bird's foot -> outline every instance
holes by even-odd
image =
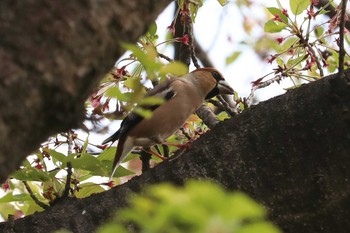
[[[166,160],[167,158],[155,152],[150,149],[144,149],[144,150],[152,155],[161,159],[162,160]]]

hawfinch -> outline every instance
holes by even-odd
[[[148,147],[161,143],[179,129],[186,121],[202,104],[205,100],[221,94],[234,94],[234,91],[224,79],[221,73],[213,68],[200,68],[180,77],[174,77],[163,82],[148,92],[145,96],[158,96],[163,97],[165,101],[159,105],[153,105],[147,107],[154,112],[151,117],[146,119],[132,111],[122,122],[119,130],[102,142],[102,144],[119,140],[116,153],[113,164],[113,171],[111,177],[112,178],[118,166],[128,154],[135,146]]]

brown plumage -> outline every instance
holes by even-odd
[[[163,104],[149,107],[154,111],[152,115],[149,119],[145,119],[133,112],[131,113],[122,121],[120,129],[114,134],[102,142],[104,144],[110,141],[115,141],[119,139],[118,143],[117,150],[113,164],[112,178],[117,168],[122,161],[135,146],[149,147],[153,145],[161,143],[180,128],[186,121],[201,105],[205,99],[209,99],[220,94],[233,94],[234,92],[224,79],[220,72],[213,68],[200,68],[184,76],[167,80],[157,86],[146,94],[146,97],[151,96],[161,96],[166,100]]]

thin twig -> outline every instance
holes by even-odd
[[[70,129],[67,134],[67,139],[68,149],[67,153],[68,151],[68,155],[72,154],[73,146],[72,132]]]
[[[237,109],[231,107],[227,102],[222,96],[218,96],[218,100],[212,99],[206,101],[210,103],[217,107],[222,111],[224,111],[228,113],[232,117],[238,114],[238,113]]]
[[[169,57],[163,54],[158,52],[158,56],[168,61],[168,62],[172,62],[174,60]]]
[[[345,55],[344,42],[344,35],[345,17],[347,1],[349,0],[342,0],[341,16],[340,20],[339,29],[339,65],[338,69],[339,75],[340,77],[344,77],[344,59]],[[350,82],[350,80],[347,80],[347,82]]]
[[[30,195],[32,199],[33,199],[36,204],[44,209],[48,209],[50,206],[40,201],[35,195],[28,184],[27,181],[22,181],[26,188],[26,189]]]
[[[307,46],[309,50],[312,54],[312,56],[316,59],[314,59],[316,63],[318,69],[320,73],[320,76],[323,77],[324,75],[323,69],[321,64],[319,60],[316,55],[315,51],[313,49],[310,45],[311,44],[307,44]]]
[[[281,75],[275,75],[275,77],[268,80],[252,86],[250,95],[247,97],[246,102],[246,103],[250,104],[251,100],[252,101],[256,90],[259,89],[266,87],[275,82],[278,82],[282,80],[283,76]],[[264,77],[266,77],[265,75]]]
[[[219,101],[215,99],[210,99],[206,101],[208,102],[219,108],[220,110],[224,110],[224,108],[223,104]]]
[[[323,8],[324,9],[326,13],[324,14],[328,15],[329,18],[333,18],[337,13],[336,9],[330,4],[330,0],[320,0],[318,5],[314,7],[320,8],[319,9]],[[345,28],[350,31],[350,21],[348,21],[343,23],[345,23]],[[349,15],[348,16],[349,18]]]
[[[68,197],[69,195],[71,181],[72,173],[72,166],[71,162],[67,162],[67,175],[65,187],[64,191],[61,197],[63,199]]]
[[[237,115],[238,112],[233,108],[231,108],[231,107],[227,101],[220,95],[216,97],[218,98],[218,99],[222,104],[224,108],[225,112],[227,112],[230,116],[234,117],[233,116]]]
[[[200,64],[199,66],[198,61],[195,52],[194,34],[193,33],[193,23],[191,17],[188,17],[187,20],[188,34],[189,42],[191,53],[191,58],[194,65],[197,69],[200,68]]]

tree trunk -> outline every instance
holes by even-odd
[[[32,0],[13,1],[9,0],[1,0],[0,5],[0,78],[0,182],[5,181],[6,177],[19,166],[26,156],[38,148],[40,143],[46,140],[50,135],[79,126],[84,117],[84,103],[93,88],[103,76],[112,68],[114,63],[122,54],[124,50],[120,46],[120,42],[134,43],[142,35],[146,32],[148,27],[172,0],[98,0],[68,1],[64,3],[60,1]]]
[[[66,228],[75,232],[92,232],[109,218],[116,210],[126,205],[126,198],[128,194],[141,192],[143,186],[163,182],[169,182],[180,185],[189,179],[209,179],[219,183],[229,190],[242,190],[265,205],[269,210],[270,218],[286,232],[313,232],[346,233],[350,231],[350,223],[347,218],[350,214],[350,142],[350,88],[343,80],[334,75],[290,91],[286,94],[261,103],[250,108],[234,118],[223,122],[194,142],[188,151],[183,151],[140,176],[134,178],[127,183],[100,194],[96,194],[84,199],[68,199],[43,212],[35,214],[13,222],[0,224],[0,231],[8,228],[10,232],[48,232],[62,228]],[[350,77],[349,71],[346,76]]]
[[[116,209],[126,206],[126,194],[141,192],[143,186],[164,181],[180,184],[191,178],[215,180],[229,190],[242,189],[269,209],[271,219],[286,232],[350,232],[350,198],[350,162],[348,158],[350,151],[350,90],[343,80],[334,76],[304,86],[251,108],[234,118],[221,123],[194,143],[188,151],[183,152],[123,185],[106,192],[94,195],[84,199],[66,199],[45,211],[15,221],[0,224],[0,232],[50,232],[64,227],[74,232],[92,232],[112,215]],[[42,141],[52,134],[77,127],[84,117],[83,103],[100,78],[112,67],[114,62],[123,52],[117,41],[135,42],[146,30],[148,26],[171,0],[146,0],[142,1],[122,0],[117,1],[99,0],[70,1],[63,4],[59,1],[31,0],[12,1],[2,0],[0,6],[0,97],[2,101],[0,108],[0,181],[4,181],[9,174],[16,169],[26,156],[37,148]]]

